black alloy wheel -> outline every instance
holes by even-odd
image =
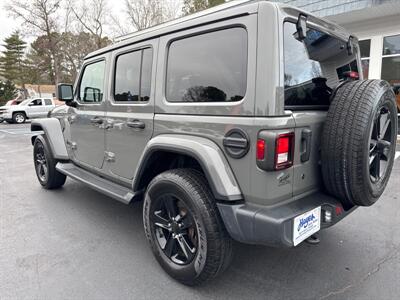
[[[172,195],[163,195],[157,199],[152,214],[153,230],[158,244],[168,258],[176,264],[182,265],[190,263],[194,258],[196,254],[198,245],[198,230],[191,213],[182,201],[179,200]]]
[[[38,178],[41,182],[47,182],[48,178],[48,166],[45,154],[44,146],[42,142],[38,140],[37,146],[35,149],[34,158],[34,162],[36,171]]]
[[[54,157],[46,137],[41,135],[36,137],[34,141],[33,156],[34,165],[37,177],[40,184],[46,189],[54,189],[59,188],[64,185],[66,180],[66,176],[58,171],[57,172],[56,165],[58,162]]]
[[[192,169],[172,169],[157,175],[149,184],[146,190],[143,208],[143,219],[146,236],[155,257],[160,265],[170,276],[184,284],[191,285],[196,285],[216,277],[226,269],[232,259],[232,241],[222,221],[213,195],[206,179],[200,171]]]
[[[391,154],[392,147],[395,147],[395,141],[393,141],[393,137],[392,132],[394,127],[391,121],[391,115],[390,111],[386,105],[382,105],[384,106],[379,107],[374,120],[374,124],[372,128],[370,138],[369,161],[370,178],[372,183],[376,183],[386,176],[387,169],[390,152]]]

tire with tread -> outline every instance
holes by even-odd
[[[53,156],[51,149],[48,144],[46,137],[42,135],[35,138],[34,145],[33,158],[35,162],[36,157],[36,153],[39,146],[43,145],[48,171],[48,175],[46,180],[42,180],[38,174],[36,166],[35,167],[36,174],[39,182],[45,189],[56,189],[62,187],[65,183],[66,179],[66,175],[63,174],[56,170],[57,160]]]
[[[13,123],[20,124],[25,123],[26,121],[26,117],[25,113],[21,112],[17,112],[13,114],[12,119]],[[23,121],[20,121],[22,122],[17,121],[19,116],[20,117],[21,117]]]
[[[375,120],[380,110],[384,107],[389,111],[392,124],[390,135],[391,140],[396,143],[397,124],[396,119],[397,114],[394,94],[388,83],[381,80],[360,80],[346,82],[338,87],[333,96],[324,126],[322,135],[321,150],[322,173],[325,187],[330,194],[341,200],[344,207],[349,209],[353,206],[369,206],[375,203],[383,192],[389,179],[394,160],[395,145],[391,147],[387,154],[387,168],[381,179],[376,182],[371,182],[369,161],[371,136]]]
[[[150,183],[146,191],[143,209],[144,227],[146,236],[154,254],[157,260],[161,266],[170,276],[184,284],[189,285],[197,285],[202,283],[215,277],[226,269],[232,258],[232,240],[226,230],[221,218],[214,198],[207,182],[203,174],[197,170],[191,169],[174,169],[162,173],[155,177]],[[166,192],[175,194],[178,199],[184,202],[190,211],[200,232],[198,240],[200,244],[195,258],[191,263],[182,266],[174,263],[163,253],[154,235],[150,215],[152,211],[152,204],[154,200]]]

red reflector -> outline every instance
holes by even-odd
[[[336,215],[338,215],[342,214],[343,210],[342,207],[338,206],[337,205],[335,209]]]
[[[257,142],[256,156],[257,160],[263,160],[265,157],[265,140],[261,139],[258,139]]]

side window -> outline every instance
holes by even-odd
[[[87,65],[84,69],[80,84],[79,93],[79,98],[82,102],[89,103],[94,103],[102,101],[103,97],[104,89],[103,91],[104,81],[105,65],[105,61],[101,61]]]
[[[148,101],[150,97],[151,74],[152,60],[152,49],[147,48],[145,49],[123,54],[117,57],[115,74],[114,95],[115,101],[127,102],[128,101]]]
[[[41,106],[42,104],[42,99],[36,99],[32,101],[31,101],[29,105],[30,106]]]
[[[47,106],[51,106],[52,104],[52,100],[50,99],[44,99],[46,107]]]
[[[225,102],[240,101],[245,95],[247,83],[247,62],[248,58],[247,49],[247,31],[243,28],[237,27],[203,34],[179,40],[173,41],[169,48],[167,69],[166,90],[166,97],[169,102]]]

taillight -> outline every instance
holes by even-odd
[[[279,170],[282,169],[287,168],[293,165],[293,161],[294,139],[294,133],[292,132],[290,133],[281,134],[276,138],[275,149],[275,159],[274,166],[275,170]]]
[[[256,151],[256,156],[257,160],[264,160],[265,156],[265,140],[261,139],[259,139],[257,140]]]

